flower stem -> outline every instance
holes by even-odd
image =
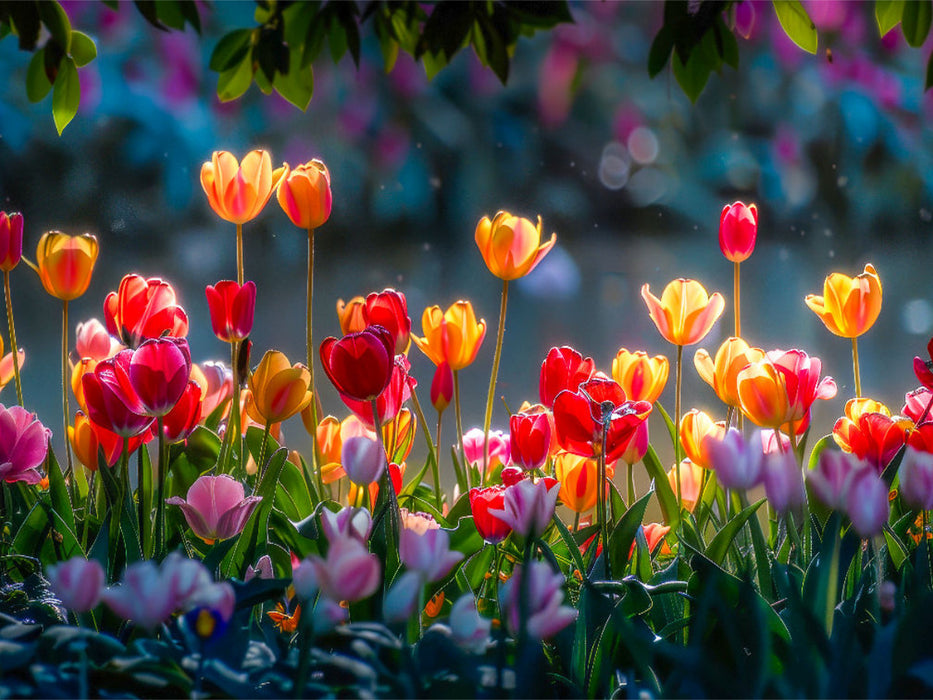
[[[609,526],[606,514],[606,491],[607,483],[605,454],[607,443],[607,427],[604,422],[602,429],[602,435],[600,448],[597,458],[597,518],[599,522],[600,536],[602,542],[607,580],[612,580],[609,546]]]
[[[487,400],[484,424],[484,449],[483,472],[484,478],[488,471],[489,453],[489,444],[488,440],[493,408],[495,389],[502,348],[508,295],[508,280],[503,280],[503,284],[496,346],[494,356]]]
[[[9,276],[9,271],[4,271],[4,287],[7,317],[8,321],[10,341],[12,346],[12,352],[15,384],[18,404],[24,406],[21,383],[17,343],[16,339]]]
[[[164,437],[164,418],[160,416],[157,420],[158,438],[158,455],[156,521],[156,526],[154,547],[155,557],[158,561],[164,552],[165,544],[165,505],[164,500],[166,473],[168,465],[167,454]]]
[[[243,248],[242,233],[242,224],[237,223],[236,226],[236,243],[237,265],[237,281],[239,286],[242,286],[244,282]]]
[[[636,498],[634,474],[634,465],[630,463],[627,466],[627,489],[628,501],[627,506],[631,508]]]
[[[741,337],[740,306],[740,262],[734,262],[734,304],[735,326],[735,337]]]
[[[412,404],[426,440],[430,457],[433,463],[433,474],[435,485],[435,495],[437,510],[441,509],[441,499],[438,458],[437,449],[439,449],[440,419],[440,413],[438,419],[438,447],[435,449],[434,441],[432,440],[425,416],[416,393],[415,387],[411,385],[411,394]]]
[[[270,434],[271,425],[268,421],[265,423],[262,441],[260,448],[258,464],[258,472],[259,476],[257,484],[260,484],[265,474],[266,468],[265,460],[267,448],[267,444]]]
[[[314,348],[312,328],[313,294],[314,244],[314,228],[308,227],[308,256],[306,294],[306,354],[310,380],[309,386],[312,396],[310,407],[310,412],[313,448],[312,453],[312,469],[316,473],[318,492],[321,498],[324,498],[324,488],[321,464],[322,459],[317,441],[318,414],[317,409],[318,397],[316,391],[314,369]]]
[[[675,374],[675,408],[674,431],[674,447],[675,469],[677,486],[676,493],[678,506],[681,510],[683,507],[681,483],[681,454],[679,436],[681,417],[682,362],[683,352],[683,345],[677,345],[677,352]]]
[[[857,337],[852,337],[852,354],[855,386],[856,398],[861,398],[861,390],[860,375],[857,342]]]
[[[460,460],[462,469],[466,474],[465,478],[458,474],[458,482],[461,489],[467,489],[472,487],[472,482],[469,465],[466,463],[464,441],[463,435],[459,385],[459,371],[453,369],[455,414],[459,451],[460,449]]]
[[[69,418],[70,414],[68,391],[70,384],[69,377],[68,346],[68,300],[63,300],[62,331],[61,361],[62,379],[63,432],[67,467],[65,476],[69,484],[69,493],[73,508],[75,502],[73,464],[70,441],[68,437]],[[15,357],[18,349],[14,346],[13,352]]]

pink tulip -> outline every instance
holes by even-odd
[[[93,609],[99,604],[105,581],[105,574],[101,565],[95,560],[87,560],[80,556],[76,556],[69,560],[49,567],[47,575],[53,593],[61,600],[64,607],[78,613],[88,612]]]
[[[522,588],[526,588],[527,595],[524,606],[527,616],[525,630],[529,637],[540,640],[551,637],[576,619],[578,611],[571,607],[561,605],[564,598],[562,587],[564,583],[564,576],[558,571],[553,571],[548,563],[538,561],[533,561],[516,567],[510,579],[500,587],[499,602],[509,630],[514,636],[519,633],[521,605]],[[522,586],[522,578],[527,574],[529,578],[526,586]]]
[[[782,514],[790,510],[798,513],[806,501],[806,491],[802,473],[793,452],[769,452],[764,456],[763,473],[763,479],[767,498],[777,513]]]
[[[174,407],[186,390],[191,370],[191,359],[187,340],[168,336],[144,341],[133,353],[129,368],[130,383],[149,415],[156,416],[164,416]]]
[[[619,460],[627,464],[634,464],[641,461],[647,452],[649,445],[649,438],[648,421],[643,421],[637,427],[634,435],[619,458]]]
[[[326,559],[312,554],[306,561],[312,568],[314,576],[322,594],[334,602],[346,600],[352,602],[362,600],[373,594],[381,583],[381,570],[378,558],[369,552],[358,540],[351,538],[343,538],[330,544]]]
[[[747,205],[737,200],[734,204],[724,206],[721,215],[719,234],[719,242],[721,251],[726,258],[733,262],[741,262],[745,260],[752,254],[756,242],[758,223],[758,212],[755,204]]]
[[[347,506],[336,512],[331,511],[326,508],[321,509],[321,523],[322,529],[329,543],[332,543],[343,538],[352,537],[358,540],[362,544],[367,544],[373,525],[371,514],[367,509]]]
[[[397,578],[386,595],[383,610],[385,621],[391,624],[407,620],[418,611],[419,598],[425,581],[418,572],[408,571]]]
[[[484,462],[485,436],[484,431],[479,428],[473,428],[463,435],[463,442],[464,456],[467,463],[480,469]],[[509,465],[511,454],[510,439],[500,431],[492,429],[489,433],[489,468],[494,469],[497,464]]]
[[[244,582],[248,582],[254,578],[265,579],[270,579],[274,578],[272,561],[268,554],[259,558],[254,566],[249,564],[244,578]]]
[[[111,357],[123,347],[120,342],[111,336],[102,322],[95,317],[85,322],[76,324],[76,351],[77,359],[89,358],[97,362]]]
[[[0,271],[9,272],[17,266],[22,256],[23,224],[23,218],[21,213],[17,212],[9,214],[0,210]]]
[[[927,407],[933,398],[933,391],[925,387],[920,387],[905,394],[905,403],[902,409],[901,413],[918,424],[923,416],[925,422],[933,418],[933,413],[927,412]]]
[[[899,491],[905,502],[911,507],[918,510],[928,510],[933,509],[933,454],[908,446],[905,451],[898,472],[900,486]]]
[[[738,430],[730,428],[721,440],[709,434],[702,442],[702,448],[710,466],[716,473],[718,482],[725,488],[744,491],[757,485],[761,481],[764,456],[760,446],[762,441],[759,436],[747,442]]]
[[[189,380],[183,393],[172,409],[163,418],[163,431],[165,442],[170,444],[181,441],[187,438],[198,424],[202,414],[202,396],[201,389],[195,381]]]
[[[233,393],[233,384],[232,371],[223,362],[209,361],[199,365],[198,367],[206,385],[201,387],[202,395],[202,405],[201,414],[203,418],[207,418],[222,404],[230,399]],[[229,412],[229,407],[225,409],[225,413]]]
[[[465,557],[462,553],[455,551],[450,551],[449,533],[442,529],[429,529],[421,533],[407,528],[400,531],[399,556],[401,561],[409,570],[414,571],[420,575],[428,582],[437,582],[444,578],[456,564]]]
[[[386,466],[386,456],[383,448],[379,441],[363,436],[349,437],[343,442],[341,450],[341,463],[349,479],[355,484],[364,486],[376,481],[380,478]]]
[[[889,507],[888,488],[884,481],[871,469],[863,469],[852,474],[847,491],[847,506],[846,511],[854,529],[863,538],[869,538],[881,533],[884,525],[888,521]]]
[[[402,506],[399,510],[401,528],[417,532],[418,534],[422,534],[429,530],[439,529],[440,525],[432,515],[421,511],[410,511]]]
[[[206,541],[222,540],[230,538],[242,531],[255,508],[263,498],[259,496],[245,497],[243,485],[227,475],[212,476],[206,475],[198,478],[189,489],[185,499],[175,496],[165,500],[167,504],[180,506],[189,526],[196,535]]]
[[[0,403],[0,480],[10,483],[21,481],[31,485],[39,483],[42,477],[38,469],[45,460],[48,452],[51,433],[34,415],[18,405],[6,408]]]
[[[452,637],[461,648],[479,654],[483,653],[488,646],[491,626],[491,620],[479,615],[472,595],[468,593],[460,597],[451,609],[449,623]]]
[[[132,385],[129,374],[129,369],[134,351],[127,349],[118,353],[113,357],[99,362],[92,373],[85,373],[81,378],[89,420],[123,438],[137,436],[149,428],[153,421]]]
[[[489,514],[508,524],[515,532],[524,537],[538,538],[543,534],[553,517],[560,488],[559,482],[541,480],[535,483],[527,478],[505,489],[503,510],[490,510]]]
[[[787,351],[775,350],[767,353],[768,358],[784,379],[789,407],[789,420],[794,423],[797,434],[803,434],[809,425],[811,405],[818,399],[827,400],[836,396],[837,387],[831,376],[820,379],[821,361],[817,358],[808,356],[805,352],[796,349]]]
[[[250,280],[241,285],[234,281],[224,280],[214,285],[208,285],[205,290],[214,334],[223,342],[235,342],[242,341],[250,335],[253,326],[256,292],[256,284]]]
[[[864,467],[866,463],[851,454],[833,449],[826,449],[821,453],[816,469],[807,472],[806,480],[815,497],[826,506],[833,510],[844,511],[846,507],[848,483],[852,474]]]

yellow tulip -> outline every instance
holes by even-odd
[[[294,225],[306,229],[316,229],[328,220],[332,206],[332,197],[329,171],[322,161],[315,159],[290,169],[288,163],[284,164],[285,172],[279,183],[277,190],[277,199],[281,207]]]
[[[710,416],[704,412],[697,409],[692,409],[683,416],[679,429],[680,440],[688,459],[699,467],[709,469],[709,464],[702,446],[705,438],[711,436],[721,440],[726,432],[726,425],[724,421],[714,422]]]
[[[684,346],[696,343],[705,337],[723,311],[725,302],[721,294],[717,292],[709,296],[703,285],[696,281],[681,278],[672,281],[666,286],[660,300],[650,293],[648,283],[642,287],[641,294],[648,308],[650,317],[663,337],[674,345]]]
[[[37,248],[37,263],[40,279],[46,291],[51,295],[64,301],[72,300],[82,295],[88,289],[99,251],[99,246],[96,237],[88,233],[73,237],[57,231],[46,232],[40,239]]]
[[[730,337],[719,347],[714,361],[705,349],[697,349],[694,358],[694,365],[700,377],[713,388],[719,399],[729,406],[738,407],[739,401],[737,383],[738,373],[750,363],[761,360],[765,357],[765,351],[759,348],[751,347],[741,338]]]
[[[292,366],[286,356],[279,351],[268,350],[249,379],[249,388],[253,397],[247,404],[247,414],[253,420],[265,425],[270,425],[285,420],[301,411],[312,399],[309,370],[303,365],[299,363]]]
[[[598,493],[598,467],[595,459],[560,451],[554,457],[556,476],[561,485],[559,495],[561,502],[571,510],[577,513],[581,513],[591,510],[596,505]],[[611,479],[614,474],[614,465],[607,465],[607,478]]]
[[[452,370],[456,371],[464,368],[474,361],[486,333],[486,323],[484,319],[477,322],[471,302],[460,300],[443,312],[438,305],[425,309],[422,318],[422,326],[425,337],[412,336],[412,340],[427,357],[436,365],[446,361]]]
[[[784,376],[769,359],[765,358],[748,365],[737,374],[737,387],[739,399],[739,407],[746,416],[759,427],[777,429],[788,426],[793,417],[793,410],[788,397]]]
[[[646,401],[652,404],[656,401],[665,388],[669,373],[669,363],[667,358],[661,355],[650,357],[643,351],[630,352],[624,348],[620,348],[612,362],[612,377],[624,389],[627,399],[631,401]]]
[[[281,167],[273,171],[270,154],[263,150],[253,150],[246,155],[240,164],[232,153],[224,151],[213,152],[211,161],[203,163],[199,179],[213,211],[223,219],[235,224],[242,224],[252,220],[261,212],[286,172],[286,167]]]
[[[882,300],[882,288],[880,278],[872,264],[866,264],[863,273],[853,278],[840,273],[832,273],[825,278],[823,296],[809,295],[804,299],[807,306],[817,314],[829,331],[841,337],[854,338],[866,332],[874,323],[880,313]]]
[[[556,243],[556,234],[552,233],[550,240],[541,245],[542,223],[540,215],[536,226],[526,218],[514,216],[505,211],[499,211],[491,221],[488,217],[483,217],[478,224],[475,233],[475,241],[490,272],[502,280],[512,280],[520,278],[531,272]]]

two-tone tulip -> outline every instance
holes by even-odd
[[[426,308],[422,316],[423,337],[412,335],[412,340],[423,353],[436,365],[447,362],[452,371],[458,371],[470,365],[475,360],[486,333],[486,322],[482,319],[477,321],[472,305],[469,301],[459,300],[443,312],[438,305]]]
[[[863,272],[854,278],[838,273],[833,273],[827,276],[824,283],[824,292],[823,296],[807,295],[805,302],[809,308],[817,314],[830,332],[841,337],[854,338],[863,334],[873,325],[880,313],[882,301],[882,287],[880,278],[872,264],[866,264]]]
[[[694,355],[694,365],[700,377],[713,388],[718,398],[728,406],[739,408],[740,403],[738,392],[738,373],[751,363],[761,360],[765,357],[765,352],[759,348],[751,347],[739,337],[730,337],[719,346],[714,361],[705,349],[699,348]]]
[[[235,156],[225,151],[214,151],[210,161],[203,164],[200,173],[200,181],[210,206],[219,217],[234,224],[242,224],[252,220],[261,212],[286,172],[284,166],[273,171],[270,154],[263,150],[252,150],[239,163]]]
[[[123,438],[133,437],[141,434],[151,426],[153,419],[133,387],[130,377],[130,367],[134,352],[128,349],[118,353],[112,358],[104,360],[97,364],[92,373],[84,374],[81,380],[89,418],[95,423]]]
[[[192,365],[187,339],[165,336],[144,341],[133,353],[129,366],[129,377],[131,385],[149,415],[154,416],[163,416],[170,412],[185,392],[188,385]]]
[[[698,466],[711,469],[705,447],[706,439],[721,441],[727,432],[725,421],[715,422],[707,413],[698,409],[691,409],[682,417],[679,429],[680,442],[688,459]]]
[[[242,285],[230,280],[224,280],[212,285],[208,285],[205,289],[213,332],[218,339],[230,343],[239,342],[247,338],[251,333],[253,324],[256,294],[255,282],[247,281]]]
[[[176,293],[171,284],[159,278],[145,278],[137,274],[128,274],[122,279],[117,292],[110,292],[105,299],[103,308],[106,326],[110,334],[120,339],[123,344],[131,348],[137,347],[143,340],[159,337],[166,334],[176,337],[186,337],[188,332],[188,318],[183,308],[178,305]]]
[[[620,348],[612,362],[612,377],[623,388],[628,399],[634,401],[646,401],[653,404],[659,397],[665,388],[669,373],[669,363],[667,358],[661,355],[651,357],[644,351],[629,352],[626,348]]]
[[[660,299],[651,294],[648,283],[642,286],[641,295],[648,308],[649,314],[663,338],[674,345],[683,346],[695,344],[706,336],[723,311],[725,302],[721,294],[717,292],[709,295],[703,285],[694,280],[680,278],[672,281],[666,286]]]
[[[725,205],[721,213],[719,232],[719,245],[724,256],[731,262],[740,263],[747,259],[752,253],[756,243],[758,224],[758,210],[755,204],[747,205],[740,201],[736,201],[732,205]]]
[[[536,225],[524,217],[516,217],[505,211],[499,211],[492,220],[484,216],[477,225],[475,233],[475,241],[488,268],[493,275],[507,281],[522,278],[534,269],[556,243],[556,234],[552,234],[550,239],[542,245],[542,223],[540,215]]]
[[[77,236],[70,236],[57,231],[44,233],[37,246],[36,261],[41,282],[49,294],[63,301],[72,300],[84,294],[89,285],[99,251],[99,246],[96,237],[88,233]]]
[[[284,354],[279,351],[269,350],[249,378],[248,382],[252,400],[247,402],[247,413],[250,418],[264,425],[269,425],[283,421],[301,411],[312,399],[309,370],[303,365],[299,363],[292,365]]]
[[[293,168],[286,162],[284,166],[284,172],[278,184],[276,192],[278,203],[294,225],[304,229],[316,229],[328,221],[332,208],[332,196],[329,171],[321,160],[314,159]]]

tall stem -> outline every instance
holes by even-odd
[[[607,485],[606,466],[607,426],[604,421],[602,428],[601,444],[597,458],[598,473],[597,478],[597,519],[599,520],[600,536],[602,543],[607,579],[612,581],[609,546],[609,526],[606,511],[606,489]]]
[[[631,509],[636,497],[634,475],[634,465],[628,462],[627,467],[627,489],[628,501],[627,506]]]
[[[9,276],[9,271],[4,271],[4,286],[5,298],[10,340],[12,347],[12,352],[15,384],[18,404],[24,406],[21,383],[17,343],[16,339]]]
[[[484,451],[483,472],[484,478],[488,471],[489,453],[489,444],[488,440],[493,408],[495,389],[502,348],[508,295],[508,279],[503,281],[497,339],[487,399],[484,427]]]
[[[321,471],[321,458],[320,451],[317,441],[317,432],[318,420],[317,407],[318,397],[316,392],[314,368],[314,348],[312,328],[313,298],[314,241],[314,228],[308,227],[308,255],[306,293],[306,349],[307,365],[310,376],[310,389],[312,396],[312,401],[310,405],[310,414],[312,430],[313,447],[312,454],[312,468],[316,474],[318,491],[323,500],[324,489],[323,478]]]
[[[411,385],[411,394],[412,404],[417,418],[421,426],[428,447],[430,458],[433,462],[433,473],[435,484],[435,492],[437,507],[439,511],[441,507],[440,483],[438,473],[439,468],[438,461],[439,438],[440,420],[441,413],[438,417],[438,446],[436,450],[420,402],[417,397],[415,387]]]
[[[237,449],[237,479],[240,480],[244,476],[240,472],[239,466],[242,462],[241,455],[242,451],[240,443],[241,434],[240,423],[240,395],[241,381],[239,375],[239,344],[234,341],[231,345],[231,356],[233,380],[233,395],[227,425],[227,429],[230,439],[228,444],[229,448],[228,459],[233,456],[234,445]],[[224,467],[225,473],[230,473],[225,464]]]
[[[68,394],[70,383],[69,379],[68,346],[68,300],[63,300],[62,331],[61,361],[62,379],[63,432],[67,467],[65,476],[68,480],[71,500],[75,505],[73,465],[70,440],[68,438],[68,429],[70,412]],[[14,357],[18,351],[14,345]]]
[[[734,304],[735,326],[735,337],[741,337],[740,306],[740,262],[734,262]]]
[[[683,345],[678,345],[677,350],[675,374],[675,409],[674,432],[674,447],[675,471],[677,486],[676,492],[678,508],[683,509],[681,482],[681,468],[680,445],[679,435],[681,418],[682,363],[683,349]]]
[[[239,286],[242,286],[244,282],[243,248],[242,233],[242,224],[237,223],[236,226],[236,243],[237,265],[237,282]]]
[[[454,388],[455,420],[456,424],[461,465],[466,473],[465,484],[461,484],[461,487],[472,488],[472,483],[471,474],[469,466],[466,462],[462,424],[459,384],[459,370],[453,370]]]
[[[857,342],[857,337],[852,337],[852,355],[853,363],[856,398],[861,398],[861,390],[860,375]]]
[[[165,521],[164,517],[165,509],[164,499],[167,464],[167,452],[165,448],[164,431],[164,418],[160,416],[157,420],[158,438],[158,457],[156,519],[156,527],[154,549],[156,560],[161,559],[165,546]]]
[[[434,453],[433,475],[435,484],[435,488],[436,506],[439,511],[442,509],[442,503],[441,488],[439,474],[439,466],[437,460],[437,456],[439,452],[441,442],[442,412],[438,412],[438,416],[436,430],[436,443],[437,447]]]

